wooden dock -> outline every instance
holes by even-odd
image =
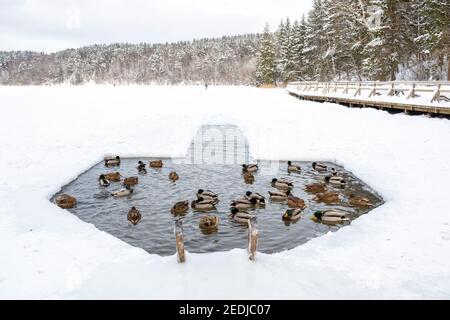
[[[425,114],[433,116],[441,116],[450,117],[450,106],[439,105],[447,102],[450,97],[450,82],[385,82],[381,83],[347,82],[326,83],[312,82],[294,82],[288,84],[287,89],[289,94],[303,100],[335,103],[349,107],[367,107],[396,112],[401,112],[413,114]],[[431,103],[429,105],[410,102],[421,95],[428,95]],[[405,99],[402,101],[389,101],[389,99],[370,99],[371,97],[375,98],[383,95],[387,97],[392,96],[401,96]],[[369,93],[364,97],[364,91]]]

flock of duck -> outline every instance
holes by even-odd
[[[314,195],[314,200],[319,203],[336,204],[341,202],[341,196],[336,190],[346,188],[347,182],[341,173],[321,163],[313,162],[312,167],[318,174],[324,174],[323,182],[309,184],[305,186],[305,191]],[[300,220],[307,206],[304,200],[292,194],[294,184],[288,180],[273,178],[271,182],[272,190],[267,192],[271,201],[276,202],[286,203],[289,208],[282,214],[282,220],[294,222]],[[266,201],[264,196],[255,192],[247,191],[244,195],[230,203],[230,211],[229,218],[238,223],[247,225],[256,215],[249,213],[248,210],[265,207]],[[187,200],[175,203],[170,211],[173,216],[185,215],[191,207],[195,211],[207,212],[216,210],[216,206],[219,202],[219,195],[209,190],[198,189],[196,193],[196,199],[191,202]],[[132,195],[134,186],[138,184],[140,179],[136,176],[124,177],[118,172],[111,172],[99,175],[98,182],[99,186],[106,188],[110,186],[111,182],[122,182],[124,187],[109,194],[114,197],[120,198]],[[312,219],[318,222],[328,224],[338,224],[349,220],[344,212],[336,210],[322,210],[314,212]],[[199,221],[199,228],[208,232],[213,232],[217,230],[219,225],[219,218],[215,215],[206,214]],[[251,185],[255,180],[255,174],[259,169],[258,164],[242,164],[242,175],[245,182]],[[64,194],[56,197],[55,202],[59,207],[66,209],[74,207],[77,203],[77,199],[70,195]],[[367,208],[372,206],[371,201],[364,197],[352,194],[348,198],[349,205],[361,208]],[[133,206],[127,214],[127,219],[131,224],[136,225],[140,222],[142,216],[139,210]],[[121,161],[120,156],[104,159],[105,166],[109,168],[119,166]],[[289,160],[287,166],[288,173],[301,174],[303,169]],[[149,162],[149,168],[163,168],[163,160],[154,160]],[[138,161],[137,170],[139,174],[147,174],[146,163]],[[179,175],[174,171],[169,174],[168,179],[174,182],[180,179]]]

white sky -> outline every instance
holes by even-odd
[[[266,21],[270,23],[271,28],[275,29],[282,18],[289,17],[294,20],[308,11],[313,0],[162,0],[12,0],[0,0],[0,50],[33,50],[49,52],[97,43],[130,42],[169,42],[198,38],[261,32]]]

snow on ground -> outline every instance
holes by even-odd
[[[450,121],[419,116],[394,115],[371,109],[351,109],[336,105],[299,101],[282,90],[239,87],[190,87],[87,86],[83,87],[0,87],[2,123],[0,132],[0,298],[289,298],[325,299],[333,298],[450,298],[450,210],[448,186],[450,179]],[[196,129],[203,123],[233,123],[241,126],[249,141],[252,155],[260,159],[329,160],[342,164],[380,193],[387,203],[353,222],[349,226],[315,239],[293,250],[271,255],[259,254],[255,263],[249,261],[245,250],[206,254],[188,254],[186,264],[178,264],[175,257],[161,257],[130,246],[48,202],[53,193],[108,154],[158,156],[183,156]]]

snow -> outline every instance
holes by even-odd
[[[301,101],[290,96],[283,90],[240,87],[210,87],[207,92],[202,86],[184,87],[128,86],[92,86],[77,87],[0,87],[2,122],[0,129],[0,298],[65,298],[187,298],[191,299],[214,298],[298,298],[317,299],[340,298],[450,298],[450,208],[447,185],[450,178],[450,121],[419,116],[394,115],[371,109],[351,109],[336,105]],[[241,127],[248,139],[252,156],[261,159],[330,160],[346,167],[382,195],[386,203],[334,233],[329,233],[292,250],[272,255],[258,254],[255,262],[249,261],[245,250],[205,254],[187,254],[186,264],[177,264],[175,256],[161,257],[130,246],[48,202],[54,192],[109,153],[125,156],[184,156],[197,127],[205,123],[232,123]]]

